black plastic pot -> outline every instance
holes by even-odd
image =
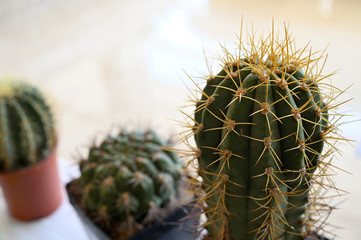
[[[196,226],[196,221],[192,218],[186,218],[187,214],[193,209],[193,206],[182,206],[166,217],[161,221],[157,223],[152,225],[145,229],[134,234],[126,240],[193,240],[195,239],[193,235],[194,233],[192,226]],[[67,187],[68,196],[71,203],[82,221],[90,240],[113,240],[101,230],[85,213],[82,208],[78,204],[76,198],[69,189],[69,183]]]

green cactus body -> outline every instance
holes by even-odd
[[[4,80],[0,84],[0,170],[5,172],[17,170],[26,167],[30,166],[45,158],[53,151],[56,144],[56,134],[54,124],[54,118],[50,108],[40,91],[34,87],[26,83],[16,82],[12,82],[8,80]]]
[[[87,211],[92,212],[99,216],[105,222],[136,222],[139,224],[148,224],[153,221],[162,217],[161,210],[166,208],[177,195],[177,191],[181,176],[179,171],[181,164],[176,155],[165,150],[167,142],[163,141],[154,131],[140,131],[128,132],[122,131],[116,136],[109,136],[99,146],[95,146],[90,149],[88,159],[81,161],[80,166],[81,174],[79,185],[83,192],[81,201],[83,206]],[[122,229],[125,231],[131,231],[131,229]]]
[[[309,217],[306,211],[309,205],[309,194],[315,172],[318,167],[329,125],[328,108],[324,101],[318,86],[320,74],[311,73],[310,56],[302,57],[298,51],[291,52],[292,44],[287,34],[286,40],[275,40],[272,35],[260,40],[260,46],[255,46],[255,40],[251,37],[252,50],[245,49],[242,42],[239,47],[245,58],[235,57],[225,50],[226,56],[222,59],[231,59],[223,62],[223,69],[215,76],[209,78],[194,112],[194,135],[197,146],[199,173],[203,180],[202,184],[203,194],[201,200],[206,203],[205,213],[207,217],[206,227],[209,239],[303,239],[307,233],[306,225]]]

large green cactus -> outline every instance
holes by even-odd
[[[31,165],[46,158],[54,149],[56,142],[56,134],[54,124],[54,119],[50,108],[41,92],[36,88],[26,83],[2,79],[0,83],[0,171],[6,172],[20,169]]]
[[[310,203],[310,190],[313,183],[324,177],[328,177],[323,169],[316,175],[315,171],[322,166],[322,151],[327,138],[333,127],[328,118],[331,107],[325,101],[319,87],[326,76],[321,76],[322,66],[317,65],[319,58],[303,49],[295,49],[293,41],[286,30],[285,39],[277,39],[273,32],[256,42],[255,36],[250,36],[247,43],[240,41],[236,54],[232,54],[224,47],[225,56],[221,57],[223,69],[216,75],[210,75],[203,90],[201,99],[197,101],[193,121],[196,124],[192,127],[197,147],[195,151],[199,174],[204,181],[200,182],[196,176],[192,181],[201,185],[202,192],[200,202],[205,203],[204,212],[208,219],[204,225],[208,231],[208,239],[303,239],[310,233],[311,217],[307,214]]]
[[[117,135],[108,137],[98,146],[92,147],[89,152],[88,159],[81,161],[80,166],[81,174],[79,185],[82,190],[82,197],[81,201],[84,208],[88,211],[97,216],[96,218],[103,224],[112,222],[129,223],[122,225],[123,234],[129,235],[134,231],[133,227],[141,224],[146,225],[164,216],[164,210],[177,197],[177,191],[181,176],[179,171],[181,167],[181,163],[175,154],[167,150],[167,143],[160,138],[154,131],[138,131],[128,132],[122,131]]]

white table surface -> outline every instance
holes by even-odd
[[[64,184],[63,191],[64,198],[60,207],[50,215],[42,219],[30,222],[22,222],[11,217],[7,210],[3,196],[0,193],[0,240],[89,240],[92,236],[88,236],[81,221],[68,199],[65,189],[65,184],[79,175],[79,171],[77,165],[70,165],[69,161],[59,158],[58,163],[61,179]]]

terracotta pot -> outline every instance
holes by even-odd
[[[30,167],[16,171],[7,173],[0,173],[0,185],[2,188],[5,199],[10,213],[16,218],[23,221],[29,221],[47,216],[57,209],[62,201],[62,189],[56,160],[57,158],[56,150],[55,149],[49,157]]]

